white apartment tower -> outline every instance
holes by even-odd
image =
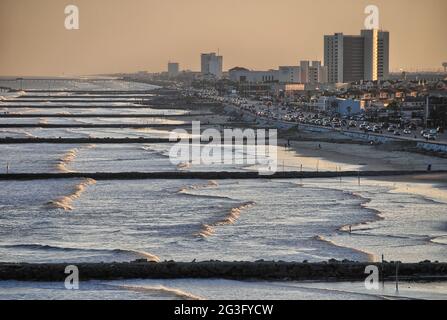
[[[215,53],[208,53],[206,54],[201,54],[201,72],[203,77],[206,78],[220,79],[222,78],[223,68],[223,57],[218,55]]]
[[[324,37],[324,54],[325,64],[328,74],[328,82],[334,83],[353,82],[364,80],[383,80],[388,78],[389,74],[389,32],[377,30],[362,30],[360,35],[344,35],[340,32],[333,35]]]

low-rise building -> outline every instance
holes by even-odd
[[[229,70],[229,79],[232,81],[237,82],[260,83],[270,83],[279,81],[279,71],[277,70],[259,71],[255,71],[240,67],[236,67]]]
[[[293,83],[291,84],[297,83],[301,83],[300,71],[300,67],[296,66],[281,66],[279,67],[279,71],[278,73],[279,79],[278,79],[280,83]]]
[[[347,116],[362,113],[361,102],[362,101],[350,99],[339,98],[332,96],[322,96],[318,99],[317,106],[318,110],[326,112],[337,113],[343,116]]]

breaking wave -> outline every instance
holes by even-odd
[[[192,165],[191,162],[181,162],[183,163],[179,163],[177,166],[177,169],[182,170],[188,169],[191,168]]]
[[[374,214],[375,218],[371,220],[361,222],[361,223],[350,225],[346,225],[341,227],[338,231],[343,232],[350,232],[353,228],[365,226],[375,222],[380,221],[385,219],[383,215],[383,213],[378,210],[368,207],[368,205],[372,200],[372,199],[364,197],[357,193],[353,192],[346,192],[350,195],[361,200],[360,207],[363,210],[367,210]]]
[[[247,209],[255,205],[255,202],[246,202],[236,207],[231,208],[228,212],[227,215],[220,219],[211,223],[203,224],[201,230],[194,235],[202,238],[206,238],[212,236],[215,232],[215,228],[220,226],[231,225],[235,224],[239,218],[243,210]]]
[[[447,236],[440,236],[438,237],[430,238],[429,241],[431,243],[441,245],[447,245]]]
[[[161,144],[160,144],[156,146],[144,145],[145,146],[141,147],[141,150],[148,152],[152,154],[158,154],[158,155],[166,158],[170,158],[170,151],[169,147],[167,147]],[[163,148],[165,149],[160,149]]]
[[[185,291],[179,289],[166,287],[161,285],[157,286],[140,286],[124,285],[120,285],[122,286],[117,286],[119,287],[128,290],[139,292],[144,292],[160,294],[166,294],[174,296],[174,297],[186,300],[205,300],[204,298]]]
[[[48,245],[38,244],[14,244],[12,245],[1,245],[0,247],[4,248],[22,250],[46,251],[65,252],[85,252],[100,253],[111,254],[112,257],[119,256],[125,257],[127,261],[137,258],[144,258],[152,262],[160,262],[160,258],[153,254],[144,251],[128,249],[112,249],[80,248],[64,247]]]
[[[214,188],[219,186],[218,182],[213,180],[209,180],[208,183],[204,184],[200,184],[187,186],[182,188],[177,192],[180,193],[187,193],[188,191],[199,190],[209,188]]]
[[[73,201],[79,198],[88,186],[90,186],[96,184],[96,180],[88,178],[87,178],[77,185],[75,186],[73,191],[70,195],[61,197],[57,199],[48,202],[47,205],[54,209],[62,209],[66,211],[74,210],[73,209],[73,204],[72,206]]]
[[[251,207],[255,205],[256,202],[248,201],[231,208],[227,211],[224,217],[209,223],[202,224],[200,231],[194,234],[196,236],[202,238],[206,238],[212,236],[215,232],[215,228],[220,226],[231,225],[236,223],[240,216],[242,211]],[[209,180],[206,184],[197,184],[184,187],[179,190],[178,193],[198,197],[203,197],[215,199],[227,199],[233,201],[237,200],[226,197],[220,196],[207,195],[195,194],[188,193],[192,191],[218,187],[219,185],[217,181],[213,180]]]
[[[364,251],[354,248],[349,247],[341,246],[332,241],[327,239],[320,235],[318,235],[314,237],[314,240],[320,241],[331,245],[339,248],[348,249],[361,254],[362,255],[366,256],[368,262],[376,262],[377,259],[376,258],[374,254]]]
[[[118,253],[134,254],[135,255],[138,257],[147,259],[148,261],[155,262],[159,262],[161,261],[159,257],[153,254],[143,251],[127,249],[114,249],[113,252]]]
[[[77,157],[79,151],[83,149],[91,149],[96,147],[97,146],[92,144],[85,147],[72,149],[67,152],[60,158],[58,164],[57,162],[56,168],[61,172],[75,172],[73,171],[68,169],[67,166],[68,165]]]

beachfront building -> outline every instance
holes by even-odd
[[[280,66],[278,72],[279,79],[278,79],[280,83],[300,83],[301,81],[300,67],[298,66]]]
[[[370,30],[362,30],[360,35],[346,35],[339,33],[324,36],[324,62],[327,69],[328,77],[328,81],[332,83],[338,83],[355,82],[364,80],[369,81],[384,80],[389,78],[389,32],[375,29]]]
[[[169,78],[174,78],[178,76],[179,74],[179,63],[173,62],[169,62],[168,65],[168,74]]]
[[[432,93],[426,97],[425,112],[425,123],[427,127],[438,127],[447,128],[447,92],[442,92]]]
[[[236,67],[229,70],[229,80],[236,82],[259,83],[271,83],[279,81],[279,70],[255,71],[240,67]]]
[[[215,79],[219,80],[222,79],[223,73],[223,57],[214,53],[204,53],[206,54],[201,54],[201,73],[203,78],[208,79]]]
[[[300,61],[300,66],[279,66],[279,83],[291,83],[312,84],[327,83],[327,68],[322,65],[321,61]]]
[[[299,66],[281,66],[276,70],[259,71],[251,70],[246,68],[238,67],[229,70],[229,80],[236,82],[263,83],[269,83],[278,82],[282,84],[310,84],[327,83],[327,69],[322,65],[320,61],[301,61]]]
[[[310,65],[308,65],[307,72],[307,77],[306,81],[302,81],[302,83],[316,84],[323,83],[327,83],[327,67],[323,66],[322,65],[321,61],[312,61]]]
[[[337,113],[343,116],[347,116],[361,113],[362,111],[361,105],[361,101],[352,99],[348,99],[340,98],[333,96],[321,96],[318,100],[316,104],[318,111],[328,112],[333,113]]]

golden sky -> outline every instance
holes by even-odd
[[[447,0],[441,0],[0,0],[0,75],[67,75],[130,72],[144,70],[155,72],[165,70],[168,60],[180,62],[182,69],[198,70],[200,66],[200,53],[220,50],[224,58],[224,69],[240,66],[256,69],[275,68],[280,65],[296,65],[299,60],[323,60],[323,35],[338,32],[358,35],[365,19],[364,9],[369,3],[379,6],[381,27],[391,32],[391,70],[440,68],[442,62],[447,61]],[[64,26],[64,7],[70,4],[78,5],[80,12],[80,29],[68,31]]]

